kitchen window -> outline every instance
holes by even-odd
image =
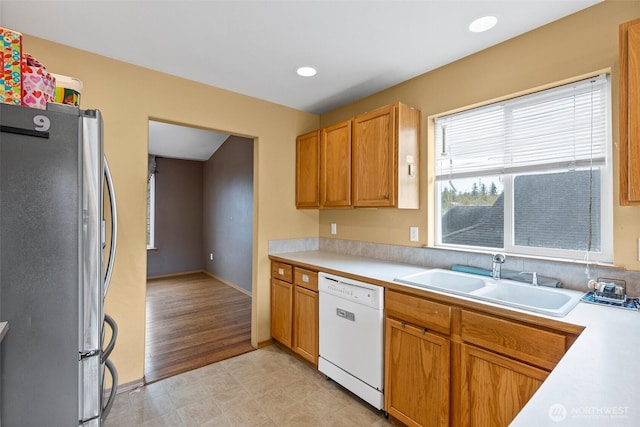
[[[435,118],[436,201],[436,245],[471,248],[545,257],[612,261],[612,188],[609,78],[603,75],[519,97]]]

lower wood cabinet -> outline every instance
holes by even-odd
[[[449,340],[426,330],[387,317],[385,325],[386,342],[385,349],[385,406],[388,413],[409,426],[449,426],[450,356],[450,344]]]
[[[556,330],[555,325],[547,320],[541,322],[517,320],[492,312],[469,308],[388,288],[385,292],[385,410],[393,417],[409,426],[479,426],[496,427],[507,426],[522,409],[559,361],[580,332],[580,328]],[[271,336],[316,366],[318,358],[318,301],[317,272],[282,263],[272,262],[271,297]]]
[[[462,380],[461,389],[461,425],[495,427],[508,426],[548,376],[549,372],[495,353],[483,350],[467,344],[462,344],[461,361]]]
[[[273,339],[290,348],[304,358],[317,366],[318,352],[318,305],[317,272],[308,270],[282,263],[272,262],[271,297],[271,335]]]
[[[576,335],[544,326],[514,320],[489,313],[469,309],[393,290],[387,289],[385,293],[385,410],[392,416],[410,426],[480,426],[495,427],[508,426],[536,391],[575,339]]]
[[[293,350],[301,356],[317,366],[318,352],[318,339],[319,335],[318,326],[318,293],[300,286],[294,286],[294,305],[293,338]]]
[[[292,324],[293,290],[293,285],[278,279],[271,278],[271,334],[273,338],[288,347],[291,347],[292,341]]]

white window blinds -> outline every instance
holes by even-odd
[[[606,75],[597,77],[453,114],[437,118],[435,122],[436,146],[436,180],[442,180],[543,170],[574,169],[579,167],[602,165],[606,162],[608,102]]]

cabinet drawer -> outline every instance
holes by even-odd
[[[473,312],[463,311],[461,318],[462,322],[461,335],[463,340],[476,345],[535,365],[549,370],[553,369],[565,353],[567,346],[567,337],[563,334],[545,330],[536,327]]]
[[[451,307],[432,301],[422,298],[397,292],[391,290],[387,290],[385,298],[385,308],[387,316],[394,317],[431,330],[445,334],[449,334],[451,329]]]
[[[313,291],[318,292],[318,279],[317,272],[312,271],[297,267],[294,267],[294,284]]]
[[[272,277],[292,284],[292,265],[276,262],[272,262],[272,267],[271,271]]]

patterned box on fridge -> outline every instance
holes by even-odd
[[[0,85],[0,102],[17,105],[21,105],[22,89],[22,34],[6,28],[0,27],[0,34],[1,38],[0,42],[1,64]]]
[[[67,76],[54,73],[50,73],[55,79],[56,84],[55,97],[55,102],[79,107],[81,94],[82,93],[83,85],[82,81],[74,77]]]
[[[34,108],[45,109],[48,102],[55,102],[55,95],[56,83],[55,79],[38,60],[29,54],[25,52],[22,70],[23,87],[22,96],[22,105]]]

